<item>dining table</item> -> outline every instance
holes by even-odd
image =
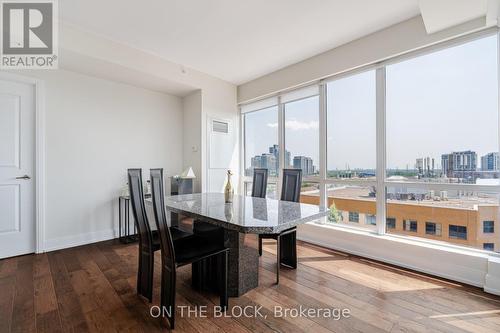
[[[226,203],[224,193],[197,193],[195,194],[177,195],[165,197],[166,210],[220,227],[223,233],[223,243],[229,250],[228,281],[228,294],[232,297],[238,297],[257,287],[259,282],[259,267],[258,234],[276,234],[288,229],[296,227],[302,224],[320,219],[328,215],[329,209],[315,205],[264,198],[260,198],[234,194],[231,203]],[[295,237],[291,238],[284,237],[281,242],[293,242],[287,246],[295,246]],[[286,256],[282,256],[281,262],[288,265]],[[196,279],[195,274],[192,279]]]

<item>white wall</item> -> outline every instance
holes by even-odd
[[[197,178],[194,180],[193,187],[194,192],[201,192],[202,166],[202,160],[201,156],[202,146],[202,125],[201,121],[202,115],[202,94],[201,90],[199,90],[183,98],[183,139],[182,143],[183,149],[183,168],[192,167]]]
[[[189,110],[190,115],[186,118],[191,121],[184,130],[188,131],[192,128],[201,128],[201,148],[197,153],[198,157],[193,155],[184,161],[186,166],[196,162],[201,158],[201,174],[196,176],[202,191],[209,191],[207,180],[208,166],[206,162],[207,152],[207,119],[211,117],[231,120],[236,128],[235,136],[230,140],[233,147],[231,162],[226,166],[237,174],[239,170],[239,118],[237,104],[237,89],[235,85],[190,68],[173,63],[149,52],[125,45],[79,29],[63,23],[60,27],[60,67],[66,69],[77,72],[90,73],[121,82],[128,82],[133,85],[144,85],[146,81],[154,81],[156,84],[147,84],[152,89],[168,89],[172,91],[185,92],[190,96],[200,89],[202,94],[201,108],[188,103],[193,102],[188,96],[184,104]],[[186,133],[188,140],[198,141],[198,133],[194,133],[192,138]],[[116,70],[123,74],[116,76]],[[235,184],[239,183],[235,178]]]
[[[240,103],[292,88],[327,77],[377,62],[459,36],[485,27],[486,23],[485,18],[477,19],[449,29],[432,34],[427,34],[422,17],[418,16],[330,50],[323,53],[238,86],[238,102]]]
[[[183,135],[182,100],[178,97],[146,90],[97,78],[62,70],[52,71],[33,71],[29,75],[45,80],[46,100],[46,181],[47,186],[45,240],[45,251],[113,238],[118,227],[118,197],[127,181],[127,167],[142,167],[145,175],[149,179],[149,167],[163,167],[166,177],[182,171],[183,150],[181,142]]]

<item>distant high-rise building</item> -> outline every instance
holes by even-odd
[[[262,156],[258,155],[251,158],[251,168],[261,168],[261,157]]]
[[[419,174],[422,174],[424,169],[424,161],[423,163],[424,159],[422,158],[417,158],[416,161],[415,168]]]
[[[278,145],[274,145],[268,148],[269,153],[263,153],[263,154],[252,157],[250,163],[250,167],[245,170],[245,174],[248,176],[251,176],[254,168],[264,168],[268,169],[269,175],[274,177],[278,176],[279,172],[280,150]],[[302,169],[304,175],[310,175],[314,174],[316,170],[310,157],[300,156],[296,156],[293,160],[293,167]],[[292,167],[291,154],[289,151],[285,150],[284,153],[284,168]]]
[[[492,152],[481,157],[481,170],[484,171],[498,171],[500,166],[500,157],[498,152]]]
[[[261,154],[263,155],[258,155],[251,158],[251,169],[258,168],[265,168],[269,170],[269,175],[272,176],[277,176],[278,172],[278,164],[276,159],[274,155],[270,154]]]
[[[276,176],[277,174],[278,167],[278,163],[275,156],[271,154],[262,154],[261,157],[261,168],[265,168],[268,169],[271,176]]]
[[[284,167],[290,167],[291,165],[291,153],[289,151],[285,150],[284,159],[285,163]]]
[[[310,157],[302,156],[295,156],[293,159],[293,167],[297,169],[302,169],[303,176],[304,175],[310,175],[314,174],[314,168],[312,159]]]
[[[279,146],[275,144],[276,145],[274,145],[270,147],[269,148],[269,153],[275,155],[277,158],[279,155]]]
[[[477,170],[477,153],[473,151],[462,151],[460,152],[453,152],[449,154],[443,154],[441,158],[442,160],[442,170],[444,174],[448,177],[453,178],[466,178],[468,174]]]
[[[274,146],[269,147],[269,153],[274,155],[276,159],[277,160],[279,164],[279,146],[275,144]],[[291,155],[289,151],[285,150],[284,157],[284,167],[289,167],[291,164]]]
[[[426,157],[424,158],[417,158],[416,161],[415,168],[417,171],[419,176],[429,177],[433,177],[435,174],[435,162],[434,158]]]

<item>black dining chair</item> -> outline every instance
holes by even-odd
[[[139,237],[139,257],[137,281],[137,293],[152,302],[154,264],[154,252],[160,250],[160,239],[157,230],[152,230],[147,217],[144,200],[142,176],[142,169],[128,169],[128,179],[132,209],[133,214]],[[172,237],[175,241],[193,236],[192,233],[184,231],[176,227],[171,227]]]
[[[156,223],[160,234],[161,256],[161,265],[162,269],[161,276],[161,285],[160,304],[163,314],[169,323],[172,330],[175,326],[175,306],[176,284],[176,269],[179,267],[199,262],[206,259],[216,258],[217,260],[220,301],[221,308],[225,311],[228,305],[228,257],[229,249],[217,242],[211,242],[207,238],[195,236],[183,239],[177,242],[173,243],[171,232],[172,228],[168,228],[167,217],[165,210],[163,184],[163,169],[151,169],[152,199]]]
[[[261,198],[265,198],[266,196],[267,189],[268,173],[268,169],[260,168],[256,168],[254,169],[253,178],[252,191],[251,196],[254,197]]]
[[[297,267],[296,229],[295,227],[294,227],[275,234],[263,234],[259,235],[259,255],[262,255],[262,239],[275,239],[277,242],[277,261],[276,284],[279,284],[280,270],[280,266],[283,265],[293,268]],[[281,193],[281,200],[283,201],[300,202],[300,194],[302,179],[302,169],[283,169],[283,179]]]

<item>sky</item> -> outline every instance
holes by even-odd
[[[387,168],[414,168],[416,158],[429,156],[436,159],[436,166],[440,166],[442,154],[454,151],[471,150],[478,152],[478,168],[481,155],[498,150],[499,135],[498,100],[497,39],[495,35],[387,66],[386,84],[387,94],[386,122]],[[375,113],[375,71],[370,71],[330,82],[327,86],[327,145],[329,170],[352,168],[374,169],[376,160]],[[285,147],[294,156],[303,155],[312,157],[317,167],[319,159],[319,135],[318,96],[285,104]],[[278,115],[277,106],[269,109],[246,114],[246,161],[248,167],[251,157],[268,151],[268,147],[278,142]]]

